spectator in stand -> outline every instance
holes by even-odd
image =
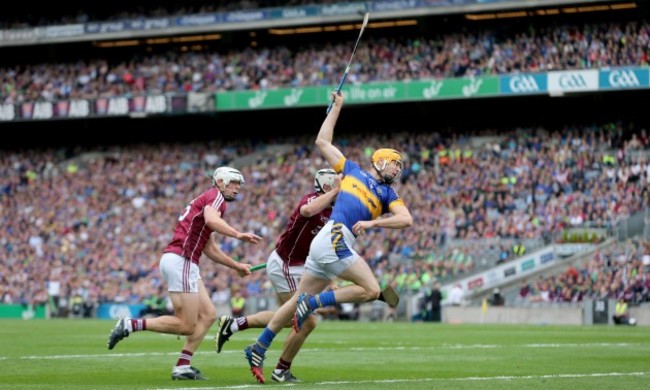
[[[516,257],[520,257],[524,255],[526,252],[526,248],[524,244],[518,241],[512,246],[512,252]]]
[[[650,272],[650,241],[648,241],[643,243],[643,251],[642,260],[643,268],[643,272]]]
[[[527,299],[531,293],[531,289],[529,284],[526,279],[521,280],[521,285],[519,291],[519,295],[518,295],[520,299]]]
[[[497,264],[501,264],[507,262],[510,257],[510,252],[508,248],[504,245],[502,244],[500,247],[499,257],[496,263]]]

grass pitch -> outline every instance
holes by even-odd
[[[414,323],[321,322],[293,363],[292,372],[304,382],[292,385],[272,382],[270,376],[279,356],[286,330],[277,337],[265,361],[266,385],[258,385],[250,373],[242,349],[255,340],[261,330],[253,329],[235,334],[218,355],[214,350],[215,324],[191,362],[210,379],[206,381],[172,381],[170,375],[183,343],[182,338],[150,332],[133,333],[110,351],[106,347],[107,336],[115,321],[91,320],[1,320],[0,337],[0,389],[229,389],[240,389],[264,386],[274,388],[278,387],[332,389],[537,389],[623,389],[646,388],[650,383],[650,329],[642,327],[572,326],[457,325]]]

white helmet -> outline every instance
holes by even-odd
[[[220,167],[215,170],[213,176],[213,180],[216,185],[217,180],[222,180],[226,186],[232,181],[237,181],[241,184],[245,183],[243,175],[239,170],[229,167],[223,166],[225,167]]]
[[[325,193],[325,187],[327,184],[330,188],[333,187],[336,176],[336,172],[332,169],[322,169],[315,173],[314,183],[314,187],[317,192]]]
[[[230,202],[236,200],[237,190],[231,189],[227,189],[228,184],[233,181],[244,185],[244,179],[243,175],[239,170],[229,167],[220,167],[215,170],[213,177],[213,184],[218,187],[217,182],[222,179],[223,184],[223,188],[218,188],[226,201]]]

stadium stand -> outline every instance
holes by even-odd
[[[104,119],[49,122],[50,135],[26,131],[18,148],[7,141],[0,156],[0,226],[5,233],[0,240],[0,302],[26,304],[56,303],[55,315],[66,316],[79,295],[90,305],[112,302],[137,303],[159,292],[160,283],[155,266],[180,202],[207,184],[206,172],[222,164],[237,163],[248,179],[241,200],[228,210],[238,229],[265,236],[267,247],[249,248],[224,239],[221,246],[237,258],[254,263],[265,261],[292,205],[310,186],[308,178],[323,163],[312,154],[313,136],[324,112],[320,109],[203,117],[197,115],[119,122]],[[521,97],[443,103],[383,104],[381,110],[367,106],[352,110],[342,148],[353,158],[363,162],[372,148],[389,143],[404,151],[409,158],[398,190],[416,212],[415,228],[399,234],[379,230],[362,237],[364,253],[383,284],[393,284],[402,295],[416,295],[434,280],[448,284],[517,259],[512,247],[524,244],[527,254],[553,243],[582,241],[567,235],[571,228],[589,228],[600,233],[588,238],[597,242],[616,236],[620,219],[641,214],[648,208],[650,176],[650,141],[639,104],[648,96],[645,90],[616,95],[564,98],[561,102]],[[112,50],[81,41],[47,45],[49,51],[34,50],[33,46],[2,47],[0,104],[117,97],[153,93],[186,94],[191,92],[252,91],[337,84],[352,46],[349,38],[333,44],[331,35],[279,38],[260,31],[256,45],[234,43],[250,29],[224,34],[228,39],[183,50],[183,45],[143,45]],[[650,41],[645,7],[621,12],[616,19],[605,13],[538,18],[535,29],[524,17],[508,24],[486,21],[459,32],[457,23],[465,14],[420,17],[418,27],[373,30],[360,49],[349,82],[356,85],[382,81],[407,81],[624,66],[647,66]],[[632,253],[623,264],[605,266],[609,253],[571,270],[571,278],[547,275],[531,286],[528,300],[571,301],[606,287],[611,295],[628,294],[635,304],[647,301],[649,275],[640,250],[648,241],[635,237],[622,251]],[[4,27],[19,28],[83,21],[233,10],[222,1],[210,6],[195,1],[190,12],[171,2],[159,2],[157,11],[117,4],[122,12],[89,15],[62,8],[57,19],[45,19],[51,10],[19,20],[4,15]],[[205,262],[203,278],[216,303],[225,301],[231,286],[242,287],[252,298],[270,293],[262,272],[243,280],[232,272]],[[103,133],[100,144],[64,134],[72,127]],[[191,143],[179,130],[167,140],[157,130],[165,120],[180,129],[193,128]],[[235,9],[259,9],[279,2],[240,2]],[[470,117],[481,109],[494,113],[481,121]],[[32,123],[2,125],[9,129],[27,129]],[[367,145],[362,155],[346,145]],[[270,134],[269,122],[287,129]],[[575,112],[562,111],[571,98]],[[271,152],[267,147],[275,143],[287,146]],[[265,132],[263,137],[252,136],[254,127]],[[527,106],[540,107],[533,115]],[[598,267],[596,281],[590,272]]]
[[[315,41],[305,45],[299,43],[288,46],[282,44],[270,46],[274,41],[269,40],[269,45],[236,49],[229,47],[224,50],[206,45],[196,51],[181,47],[168,47],[162,53],[121,55],[106,57],[106,52],[95,53],[104,57],[54,63],[40,62],[0,68],[4,88],[0,92],[0,102],[12,104],[28,101],[53,101],[62,99],[112,97],[130,94],[160,93],[217,92],[237,90],[264,90],[285,87],[302,87],[335,84],[344,70],[345,62],[336,59],[345,58],[352,46],[351,42],[332,43]],[[441,31],[432,36],[417,35],[397,36],[370,36],[359,51],[349,82],[359,83],[432,79],[545,71],[610,67],[643,66],[648,63],[646,48],[650,39],[650,25],[636,20],[630,21],[550,25],[533,30],[528,26],[516,26],[509,29],[486,29],[464,33]],[[611,44],[612,39],[624,44]]]
[[[2,246],[4,298],[6,303],[45,299],[45,282],[53,278],[63,279],[66,293],[85,283],[99,302],[118,301],[138,302],[160,283],[154,273],[159,250],[169,238],[164,227],[173,222],[173,209],[184,195],[206,185],[206,170],[256,150],[253,145],[241,142],[231,145],[201,144],[150,146],[144,145],[124,146],[97,153],[90,150],[77,150],[68,155],[62,150],[13,152],[4,157],[1,172],[7,179],[1,190],[6,204],[3,211],[3,225],[10,234]],[[602,155],[592,151],[580,155],[587,160],[576,162],[572,171],[578,179],[570,180],[561,189],[552,174],[567,162],[548,158],[533,158],[536,141],[521,130],[506,136],[500,147],[507,149],[508,143],[523,144],[518,152],[494,154],[493,147],[475,151],[479,163],[475,165],[465,161],[452,161],[442,169],[435,169],[436,152],[430,163],[422,161],[420,149],[409,149],[403,133],[387,138],[409,153],[409,170],[418,163],[422,168],[403,176],[399,189],[418,212],[415,222],[421,229],[412,229],[400,235],[379,230],[362,238],[367,249],[364,253],[385,283],[395,283],[400,292],[414,293],[432,278],[444,281],[495,265],[498,258],[479,261],[479,256],[485,256],[483,241],[492,238],[533,238],[551,237],[565,227],[583,224],[571,220],[572,211],[580,210],[580,221],[603,225],[621,213],[634,213],[642,209],[647,198],[649,164],[644,165],[638,179],[630,182],[616,175],[607,183],[608,168],[597,163]],[[296,146],[287,152],[269,156],[242,168],[249,181],[245,197],[228,212],[243,231],[254,231],[267,239],[267,248],[238,247],[228,240],[223,241],[224,247],[238,258],[261,263],[283,223],[292,201],[309,188],[308,177],[317,163],[308,148]],[[208,266],[207,285],[215,291],[221,286],[246,283],[250,294],[261,291],[262,274],[255,274],[252,280],[241,281],[231,273]],[[535,191],[528,191],[525,179],[504,186],[501,179],[509,170],[503,162],[520,159],[540,181]],[[553,149],[561,144],[559,134],[538,145],[551,154],[573,156],[567,149]],[[40,294],[27,294],[35,284],[40,284]],[[365,136],[349,137],[350,144],[360,143]],[[19,277],[14,273],[21,265],[25,266]],[[493,203],[484,196],[496,193]],[[592,182],[585,182],[584,176],[593,176]],[[525,138],[534,141],[523,147]],[[309,143],[307,137],[296,145]],[[279,186],[287,181],[297,185]],[[380,141],[374,140],[367,145],[378,145]]]

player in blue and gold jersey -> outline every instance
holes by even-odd
[[[403,169],[402,155],[394,149],[379,149],[372,154],[372,169],[364,170],[356,163],[347,159],[339,149],[332,144],[333,132],[344,101],[341,93],[333,92],[332,97],[334,103],[317,136],[316,145],[324,157],[337,173],[343,174],[336,202],[329,220],[312,241],[305,266],[305,272],[294,297],[279,308],[256,342],[244,349],[253,375],[260,383],[264,383],[263,362],[266,352],[277,333],[292,320],[294,331],[299,332],[304,321],[318,308],[342,303],[367,302],[380,298],[380,286],[367,263],[353,248],[357,236],[372,228],[402,229],[411,226],[413,219],[406,205],[390,185],[398,179]],[[335,276],[354,284],[334,290],[323,292]],[[388,213],[392,214],[383,219],[378,217]]]

